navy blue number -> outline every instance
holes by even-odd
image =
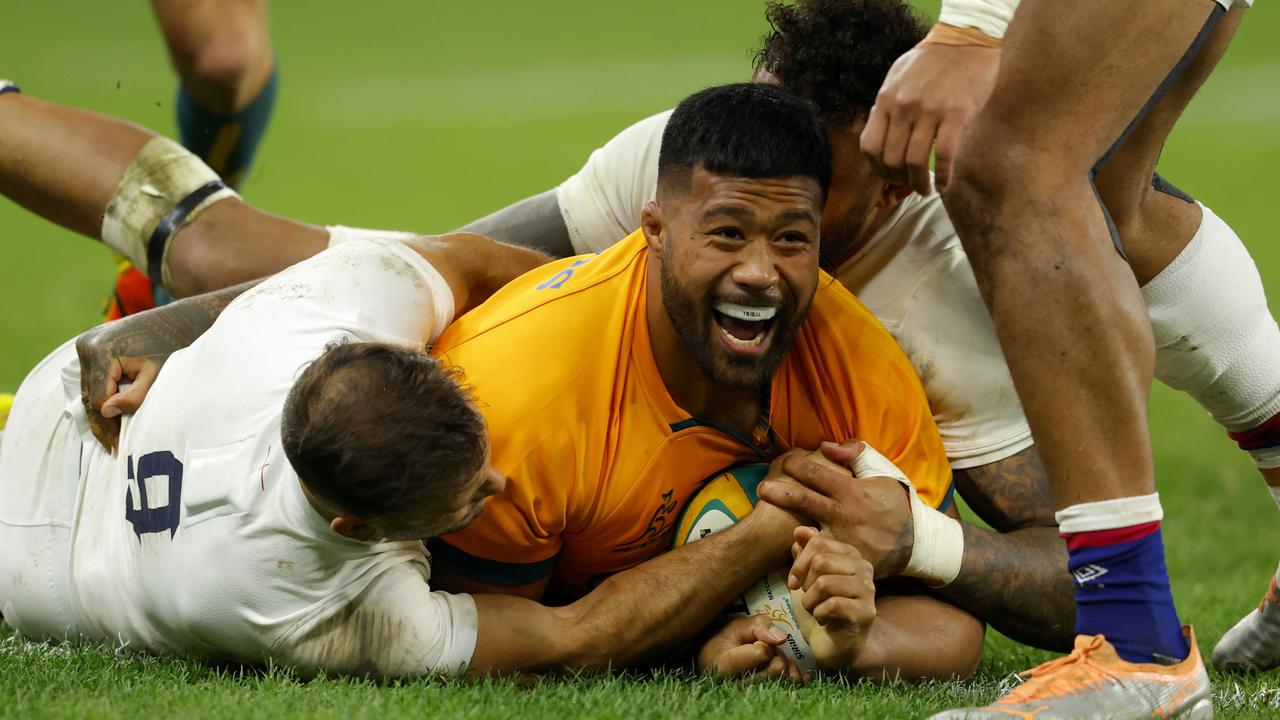
[[[140,539],[143,534],[169,531],[171,539],[175,533],[180,523],[183,464],[170,451],[158,451],[141,456],[137,463],[136,483],[131,483],[126,495],[125,517],[129,522]],[[168,504],[154,508],[149,506],[146,485],[148,479],[160,476],[168,476]],[[135,481],[134,459],[129,455],[127,464],[128,480]],[[139,497],[134,499],[133,486],[138,488]]]

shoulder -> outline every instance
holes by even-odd
[[[517,278],[497,292],[485,302],[453,323],[434,346],[433,353],[450,360],[469,345],[481,341],[506,345],[518,345],[529,340],[528,334],[556,330],[557,326],[592,327],[602,333],[608,328],[598,325],[621,308],[629,305],[637,283],[642,281],[645,266],[646,246],[642,235],[638,231],[606,251],[562,259],[539,267]]]
[[[658,159],[663,131],[671,112],[667,111],[647,118],[625,129],[591,154],[584,166],[555,189],[557,202],[575,248],[580,251],[601,250],[612,244],[639,225],[643,204],[655,195]]]

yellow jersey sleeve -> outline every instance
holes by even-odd
[[[891,460],[913,481],[922,500],[934,507],[945,508],[950,498],[952,483],[950,467],[921,382],[908,358],[886,330],[849,292],[837,284],[825,282],[825,276],[807,320],[797,335],[787,362],[795,365],[787,372],[791,380],[781,388],[775,387],[775,403],[782,403],[782,413],[775,407],[775,420],[780,432],[793,446],[812,447],[822,440],[841,442],[851,439],[863,440]],[[805,410],[812,406],[814,416]]]

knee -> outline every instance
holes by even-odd
[[[1081,193],[1091,194],[1087,161],[1071,156],[1068,149],[1030,137],[1022,138],[1007,128],[980,126],[972,129],[959,151],[950,183],[943,197],[946,209],[975,265],[984,265],[995,257],[1030,248],[1027,243],[1008,243],[1003,240],[1010,229],[1043,224],[1062,214]]]
[[[174,45],[173,59],[184,81],[197,83],[203,87],[234,97],[244,94],[248,85],[253,84],[255,73],[269,58],[270,49],[263,46],[263,39],[258,38],[256,32],[243,33],[232,27],[218,30],[191,42]]]

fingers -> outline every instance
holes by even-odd
[[[881,161],[890,119],[887,106],[877,102],[871,109],[869,118],[860,138],[860,149],[870,162],[876,174],[885,177],[885,170]]]
[[[751,683],[763,681],[775,681],[784,679],[796,684],[806,684],[806,677],[791,658],[776,648],[771,648],[773,656],[763,668],[756,671],[746,678],[747,682]]]
[[[901,184],[908,184],[905,159],[915,120],[914,113],[905,108],[899,107],[891,114],[881,155],[881,163],[885,171],[883,176],[893,182]]]
[[[841,443],[825,441],[820,444],[819,449],[825,458],[844,467],[852,469],[853,464],[866,445],[860,440],[852,439]]]
[[[911,188],[922,195],[930,194],[932,187],[929,170],[930,158],[934,145],[935,136],[939,126],[938,120],[931,116],[919,119],[913,128],[905,152],[905,167],[907,180]]]
[[[715,659],[712,669],[719,677],[738,677],[752,673],[766,671],[771,662],[776,656],[773,645],[759,641],[734,647],[720,653]]]
[[[118,379],[127,378],[131,381],[109,397],[102,405],[101,411],[104,417],[113,418],[123,414],[130,414],[137,411],[158,374],[158,366],[148,358],[132,358],[128,357],[119,359],[114,365],[120,370]]]
[[[848,485],[849,478],[847,474],[838,469],[828,466],[816,461],[807,455],[790,455],[785,457],[780,465],[782,472],[802,485],[825,496],[830,497],[838,493],[840,489]]]
[[[834,513],[834,502],[826,497],[796,483],[779,480],[765,480],[757,488],[758,496],[765,501],[795,515],[807,517],[819,523],[829,523]]]
[[[803,607],[823,626],[839,625],[845,622],[861,621],[861,615],[856,611],[860,606],[861,601],[874,599],[874,585],[868,573],[858,575],[824,575],[817,579],[810,588],[804,591]]]
[[[950,183],[954,160],[962,134],[966,126],[966,118],[960,117],[948,117],[943,120],[938,129],[935,151],[936,160],[935,165],[935,178],[939,192],[945,192]]]
[[[119,421],[103,417],[100,413],[89,405],[86,397],[85,402],[85,411],[90,429],[96,441],[109,451],[113,451],[117,448],[120,429]]]
[[[825,628],[846,628],[851,629],[866,625],[875,619],[876,611],[873,594],[856,597],[833,596],[818,604],[810,611],[815,621]]]
[[[799,542],[800,534],[797,530],[797,545],[800,545],[800,550],[792,564],[787,583],[790,589],[804,589],[807,594],[821,578],[828,576],[863,576],[869,583],[873,575],[873,568],[853,546],[839,541],[828,535],[822,533],[810,537],[803,543]]]
[[[721,636],[738,645],[746,645],[757,641],[772,645],[779,644],[786,640],[786,635],[767,617],[760,615],[736,618],[725,625],[720,631]]]

